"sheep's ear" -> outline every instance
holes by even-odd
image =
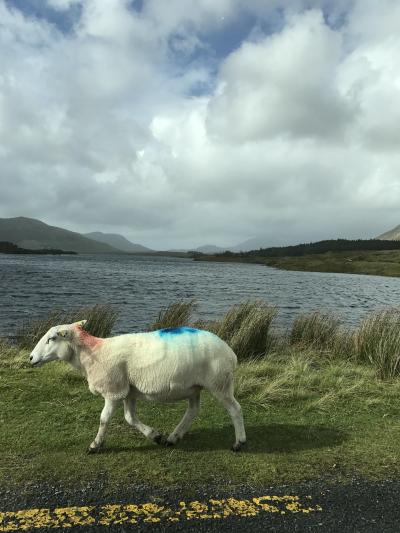
[[[58,330],[57,332],[57,336],[64,338],[67,338],[69,334],[69,331],[66,329],[61,329],[63,330]]]
[[[87,322],[87,320],[83,320],[79,321],[73,324],[79,327],[83,327]]]

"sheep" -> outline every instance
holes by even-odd
[[[235,429],[235,441],[231,450],[238,451],[247,443],[241,407],[234,395],[233,373],[237,363],[237,357],[230,347],[216,335],[207,331],[188,327],[170,328],[147,332],[121,335],[103,339],[92,336],[83,327],[86,321],[52,327],[39,341],[29,356],[31,365],[40,366],[55,359],[68,362],[86,377],[90,392],[103,396],[105,402],[100,418],[98,433],[88,449],[88,453],[98,452],[103,444],[108,424],[120,401],[123,400],[125,421],[157,444],[172,446],[182,439],[199,411],[201,390],[206,388],[228,411]],[[167,438],[157,430],[141,422],[135,412],[136,401],[141,399],[164,402],[187,399],[189,404],[183,418]]]

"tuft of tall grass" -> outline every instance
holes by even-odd
[[[356,333],[356,330],[348,328],[339,328],[332,340],[328,355],[332,358],[340,359],[350,361],[354,361],[354,337]]]
[[[213,331],[229,345],[237,355],[239,360],[253,357],[264,356],[271,342],[270,328],[271,324],[277,313],[276,308],[268,305],[261,301],[252,301],[250,300],[234,306],[226,313],[224,317],[212,325]]]
[[[354,335],[354,357],[357,362],[368,362],[372,363],[381,379],[390,379],[400,375],[400,309],[393,309],[379,312],[371,315],[364,319]]]
[[[361,393],[369,397],[370,389],[376,391],[379,387],[374,374],[374,369],[364,365],[356,365],[348,361],[338,361],[321,358],[319,353],[312,350],[299,351],[289,347],[286,352],[272,354],[267,358],[244,361],[239,366],[236,373],[236,392],[239,397],[247,398],[256,404],[266,407],[277,403],[291,405],[295,403],[301,403],[305,409],[332,409],[344,399],[351,400],[359,399]]]
[[[272,321],[277,314],[277,310],[261,301],[247,301],[232,307],[221,319],[211,321],[201,320],[193,321],[192,317],[197,303],[193,300],[186,301],[182,300],[169,305],[166,309],[161,310],[156,321],[149,329],[153,330],[172,327],[191,326],[210,331],[216,334],[228,343],[240,359],[264,355],[271,341],[269,332]]]
[[[192,315],[196,307],[196,301],[193,299],[189,300],[181,300],[171,304],[159,312],[157,319],[150,327],[149,329],[153,331],[154,330],[166,328],[186,326],[190,324],[192,317]]]
[[[341,348],[341,343],[346,342],[347,335],[341,331],[341,321],[337,316],[330,314],[317,311],[307,314],[302,314],[296,318],[291,329],[289,341],[291,345],[299,345],[324,351],[331,351],[335,348]]]
[[[50,328],[56,325],[63,324],[68,324],[82,320],[87,320],[84,329],[93,335],[99,337],[105,337],[109,336],[113,328],[118,317],[118,314],[112,306],[105,304],[96,304],[98,305],[83,307],[77,310],[69,311],[55,310],[42,317],[24,324],[17,334],[17,340],[19,347],[24,348],[31,349]]]
[[[285,373],[265,385],[263,394],[268,398],[273,398],[275,393],[279,396],[289,382],[300,391],[303,382],[293,376],[306,375],[310,365],[314,365],[316,357],[329,361],[336,364],[343,362],[367,364],[373,366],[379,378],[385,380],[400,376],[400,310],[389,310],[373,314],[364,319],[359,327],[355,329],[343,328],[338,317],[327,313],[317,312],[301,315],[295,320],[290,332],[271,330],[271,326],[277,313],[277,309],[261,301],[246,301],[230,308],[222,318],[209,321],[192,319],[197,303],[193,300],[182,300],[172,304],[160,311],[156,321],[149,329],[153,330],[172,327],[191,326],[208,330],[216,334],[228,343],[238,356],[239,361],[250,361],[262,358],[269,352],[266,364],[271,369],[271,357],[280,357],[290,351],[293,357],[285,362]],[[55,325],[75,322],[84,319],[88,320],[85,329],[95,336],[102,337],[109,336],[117,318],[117,312],[109,305],[97,305],[67,312],[56,311],[24,325],[19,332],[17,345],[21,348],[31,349],[46,332]],[[3,342],[0,347],[10,360],[16,355]],[[307,363],[304,354],[312,351],[312,363]],[[249,375],[247,387],[253,388],[254,376]],[[301,373],[293,370],[299,366],[307,370]],[[296,359],[296,354],[301,354],[301,360]]]
[[[0,369],[4,368],[11,369],[18,369],[22,368],[27,365],[28,359],[26,351],[22,350],[16,346],[11,344],[6,340],[0,339]]]

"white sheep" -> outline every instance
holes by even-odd
[[[128,423],[158,444],[173,445],[184,436],[199,410],[201,389],[207,389],[226,408],[232,419],[235,430],[235,442],[231,449],[238,452],[246,441],[246,437],[241,408],[234,396],[233,374],[237,363],[237,357],[229,346],[216,335],[207,331],[187,327],[163,329],[151,332],[122,335],[103,339],[92,336],[82,328],[86,321],[52,327],[40,340],[30,354],[31,365],[39,366],[56,359],[66,361],[83,373],[87,379],[90,391],[94,394],[102,394],[105,404],[100,417],[100,424],[96,439],[89,445],[88,453],[97,452],[103,443],[108,424],[119,402],[123,401],[125,418]],[[187,399],[189,406],[182,419],[173,431],[166,439],[156,430],[142,423],[136,416],[135,407],[137,399],[166,402]]]

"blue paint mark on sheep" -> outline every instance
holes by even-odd
[[[167,328],[159,330],[158,331],[159,336],[162,337],[170,337],[183,334],[186,333],[191,334],[195,334],[200,333],[200,330],[194,328],[188,327],[178,327],[176,328]]]

